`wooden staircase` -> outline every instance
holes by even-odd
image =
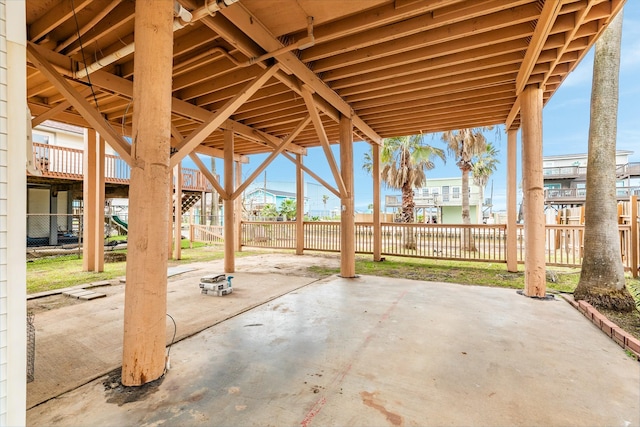
[[[198,192],[183,192],[182,197],[181,210],[183,215],[190,210],[196,203],[200,201],[202,197],[202,193]]]

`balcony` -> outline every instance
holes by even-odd
[[[561,188],[559,189],[545,189],[544,192],[545,203],[550,204],[577,203],[584,203],[586,199],[586,188]],[[633,195],[640,195],[640,187],[636,186],[637,187],[616,187],[616,200],[621,201],[627,200]]]
[[[564,167],[554,167],[544,168],[543,171],[544,179],[562,179],[573,178],[586,177],[586,167],[574,166],[568,166]]]
[[[42,178],[61,179],[83,181],[84,152],[82,150],[39,143],[33,143],[33,162],[42,173]],[[129,185],[130,177],[130,166],[119,156],[107,154],[105,158],[105,183]],[[183,190],[190,191],[210,192],[213,188],[201,172],[195,169],[182,168],[183,180]]]

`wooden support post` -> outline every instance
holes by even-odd
[[[381,199],[380,160],[381,146],[377,144],[372,144],[373,178],[373,261],[381,261],[382,244],[381,225],[380,217]]]
[[[174,208],[175,205],[174,200],[175,200],[174,193],[174,180],[173,169],[171,169],[169,173],[168,180],[168,192],[169,196],[168,211],[168,219],[167,223],[168,227],[167,238],[167,253],[168,259],[172,259],[173,255],[173,234]]]
[[[631,261],[631,270],[633,278],[638,278],[639,270],[638,272],[639,264],[639,251],[638,220],[638,196],[635,195],[630,197],[630,215],[631,237],[631,255],[630,253]]]
[[[354,210],[353,147],[353,123],[351,117],[340,116],[340,150],[341,176],[345,191],[341,195],[341,277],[350,278],[356,277],[355,270],[355,214]]]
[[[517,129],[509,129],[507,135],[508,139],[507,144],[507,213],[506,236],[506,250],[507,270],[510,272],[518,272],[517,261],[517,172],[516,168],[517,164]]]
[[[96,131],[92,129],[85,129],[84,133],[83,178],[83,231],[82,235],[83,245],[83,271],[95,271],[95,267],[96,253],[95,254],[96,242],[95,230],[96,228],[96,201],[97,158],[96,154],[98,137]]]
[[[241,239],[242,225],[242,220],[243,206],[241,194],[237,194],[234,203],[234,218],[235,240],[235,251],[240,252],[242,249]],[[235,181],[234,192],[242,183],[242,163],[235,160]]]
[[[132,160],[129,196],[129,226],[124,313],[124,326],[122,384],[126,386],[138,386],[157,379],[163,375],[165,367],[167,297],[167,247],[169,223],[167,206],[170,202],[168,181],[171,171],[169,164],[171,129],[171,104],[173,37],[173,14],[174,2],[170,0],[137,0],[135,4],[135,50],[133,100],[134,98]]]
[[[99,272],[104,272],[104,233],[105,225],[104,223],[105,213],[104,209],[105,205],[105,150],[106,140],[99,135],[97,139],[96,156],[96,169],[95,208],[95,251],[94,271]]]
[[[49,244],[53,246],[58,245],[58,205],[57,207],[58,201],[57,190],[56,186],[52,186],[50,190],[49,205]]]
[[[543,90],[535,85],[528,85],[521,94],[522,137],[522,157],[524,201],[525,259],[525,284],[524,295],[532,297],[544,297],[546,292],[545,231],[544,197],[543,193],[542,124]]]
[[[304,195],[305,197],[304,188],[304,173],[302,166],[303,158],[301,154],[296,154],[296,255],[302,255],[304,250]]]
[[[181,260],[181,241],[182,235],[181,231],[182,223],[182,194],[183,178],[181,166],[181,161],[174,167],[175,185],[174,213],[173,241],[173,259],[177,260]]]
[[[235,272],[235,255],[234,253],[235,243],[234,204],[233,199],[224,199],[223,203],[224,217],[224,270],[227,274]],[[234,136],[233,132],[229,130],[224,130],[224,189],[227,194],[232,194],[234,186],[233,174],[234,172],[233,164]]]

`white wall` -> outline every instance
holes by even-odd
[[[26,231],[25,217],[26,213],[26,98],[25,53],[26,35],[25,4],[23,0],[0,0],[0,426],[18,426],[26,424],[26,243],[25,239]]]

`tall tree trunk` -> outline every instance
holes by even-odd
[[[615,184],[616,186],[616,144],[619,72],[622,28],[622,12],[620,12],[610,24],[596,44],[595,51],[592,88],[587,171],[585,214],[584,254],[580,279],[574,295],[576,299],[584,299],[596,307],[628,311],[634,307],[633,299],[626,288],[619,241]]]
[[[462,184],[461,188],[462,196],[462,221],[464,225],[471,225],[470,216],[469,187],[469,173],[470,169],[465,166],[460,168],[462,173]],[[471,228],[464,227],[462,231],[461,240],[462,250],[471,251],[476,251],[475,244],[471,230]]]
[[[413,196],[413,189],[409,183],[402,186],[402,222],[405,223],[410,224],[414,222],[414,212],[415,204]],[[405,227],[404,232],[404,247],[407,249],[416,249],[416,243],[412,227]]]

